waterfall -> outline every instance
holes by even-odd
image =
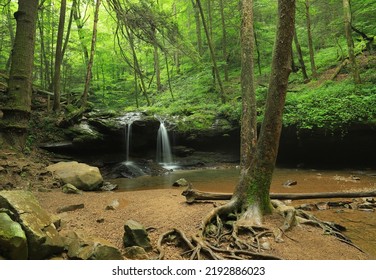
[[[160,121],[160,125],[157,136],[157,162],[166,165],[172,164],[172,156],[170,143],[167,130],[165,126],[163,121]]]
[[[125,127],[125,135],[126,153],[126,162],[129,162],[130,148],[131,141],[132,137],[132,121],[131,121],[127,123]]]

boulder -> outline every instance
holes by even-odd
[[[147,232],[143,225],[133,220],[128,220],[124,226],[125,234],[124,232],[123,241],[124,247],[128,247],[137,246],[141,247],[147,251],[150,251],[152,248]]]
[[[43,209],[41,207],[36,199],[30,191],[13,190],[15,191],[0,191],[0,208],[4,208],[7,209],[14,214],[13,220],[16,220],[21,226],[27,238],[28,248],[28,259],[43,259],[53,255],[54,254],[62,252],[64,247],[62,240],[56,228],[51,219],[50,215]]]
[[[85,238],[72,231],[70,231],[64,234],[64,241],[69,259],[92,260],[123,260],[121,252],[114,246],[105,240],[98,238]]]
[[[48,166],[47,170],[52,172],[55,176],[59,178],[66,184],[71,184],[80,190],[88,191],[92,191],[99,190],[103,183],[103,179],[101,173],[97,167],[93,167],[83,163],[79,163],[75,161],[69,162],[61,162]]]
[[[27,239],[25,233],[22,228],[20,224],[12,220],[7,213],[0,213],[0,254],[1,254],[8,259],[15,260],[24,260],[28,258],[28,250]]]

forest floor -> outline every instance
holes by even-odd
[[[147,255],[151,259],[157,258],[158,254],[155,249],[160,235],[174,228],[181,230],[189,237],[198,234],[201,222],[212,208],[226,202],[218,201],[214,203],[197,203],[190,205],[185,202],[185,197],[181,195],[183,188],[177,188],[152,190],[99,192],[85,192],[81,195],[63,194],[57,181],[44,170],[49,163],[48,155],[36,151],[29,156],[22,156],[11,151],[0,151],[0,189],[30,189],[35,195],[43,208],[52,214],[60,216],[62,222],[61,231],[73,230],[85,236],[100,237],[110,242],[124,252],[122,241],[125,222],[130,219],[137,221],[149,229],[149,234],[154,250]],[[368,259],[369,257],[355,248],[339,241],[335,237],[323,234],[322,230],[311,226],[303,225],[295,227],[286,233],[283,243],[277,243],[270,238],[271,248],[264,253],[271,254],[283,259],[295,260],[352,259],[350,260]],[[181,249],[173,246],[165,246],[165,259],[183,260]],[[278,214],[265,217],[264,224],[272,228],[281,226],[283,219]],[[57,208],[72,204],[84,204],[84,208],[73,211],[57,214]],[[107,205],[111,204],[116,199],[120,205],[114,210],[105,210]]]

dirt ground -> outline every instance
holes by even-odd
[[[81,195],[64,194],[59,189],[51,192],[34,192],[42,206],[54,215],[59,207],[74,204],[84,204],[85,208],[59,214],[63,222],[62,229],[71,229],[82,234],[104,238],[119,248],[122,248],[122,240],[124,232],[124,224],[129,219],[137,221],[146,227],[153,229],[149,234],[154,249],[161,234],[174,228],[184,231],[188,237],[198,233],[201,221],[214,206],[210,203],[202,203],[190,205],[185,202],[185,197],[181,196],[182,189],[171,189],[124,192],[86,192]],[[367,259],[367,256],[355,249],[337,240],[333,236],[324,235],[321,230],[310,226],[298,226],[286,234],[284,243],[272,243],[272,248],[268,253],[273,254],[283,259],[300,260],[343,259]],[[182,259],[180,250],[171,247],[166,250],[166,259]],[[277,215],[265,218],[265,223],[271,223],[277,226],[282,224],[282,220]],[[114,210],[105,210],[106,206],[115,200],[119,201],[119,207]],[[156,252],[152,252],[150,256],[152,258],[157,256]]]
[[[57,183],[45,173],[45,166],[49,163],[48,158],[38,153],[25,158],[12,152],[1,151],[0,164],[0,189],[14,189],[27,188],[33,191],[43,208],[52,214],[58,215],[62,221],[61,230],[73,230],[84,235],[99,237],[107,240],[123,251],[122,242],[125,222],[130,219],[137,221],[149,229],[149,236],[154,249],[148,256],[155,259],[158,255],[155,250],[158,239],[165,232],[174,228],[182,230],[188,237],[196,234],[199,230],[201,221],[214,206],[213,203],[198,203],[190,205],[185,202],[185,198],[181,194],[184,189],[178,188],[124,192],[120,191],[106,192],[85,192],[81,194],[64,194]],[[276,243],[270,238],[271,249],[265,253],[272,254],[282,259],[297,260],[314,260],[335,259],[340,260],[349,259],[353,260],[368,259],[367,255],[352,247],[337,240],[332,236],[324,235],[321,229],[303,225],[295,227],[284,235],[284,243]],[[167,247],[165,259],[182,260],[182,251],[173,247]],[[73,211],[57,214],[57,208],[73,204],[84,204],[84,208]],[[282,218],[278,216],[266,216],[264,223],[273,227],[279,227],[282,223]],[[106,206],[110,205],[116,199],[120,205],[114,210],[106,210]],[[226,202],[218,201],[214,203],[219,205]]]

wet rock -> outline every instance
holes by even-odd
[[[50,215],[43,209],[41,207],[36,199],[31,192],[14,190],[15,191],[0,191],[0,208],[4,208],[9,210],[14,214],[15,218],[22,228],[27,238],[28,246],[28,259],[43,259],[57,253],[61,253],[63,249],[63,242],[51,219]]]
[[[125,248],[125,256],[127,259],[138,260],[147,260],[149,259],[146,252],[144,248],[137,246],[131,246],[133,247],[129,247]]]
[[[180,187],[188,187],[190,185],[188,181],[186,179],[182,178],[179,179],[173,183],[173,186]]]
[[[65,184],[69,183],[73,185],[80,190],[87,191],[93,191],[97,190],[101,187],[103,183],[103,179],[101,173],[97,167],[93,167],[83,163],[79,163],[75,161],[69,162],[62,162],[51,165],[47,167],[47,170],[52,172],[55,176],[61,179]]]
[[[70,259],[91,260],[123,260],[122,254],[117,248],[107,241],[99,238],[87,238],[83,237],[72,231],[65,233],[64,238],[65,247],[68,252],[67,254]]]
[[[82,194],[82,191],[78,189],[73,185],[69,183],[65,184],[62,188],[62,192],[68,194]]]
[[[84,208],[84,204],[76,204],[72,205],[64,206],[58,208],[57,211],[57,213],[61,213],[65,212],[74,211],[78,209],[82,209]]]
[[[143,225],[133,220],[129,220],[125,222],[124,228],[125,232],[123,237],[123,241],[124,247],[128,247],[137,246],[141,247],[147,251],[150,251],[152,248],[147,232]]]
[[[15,260],[24,260],[28,258],[28,250],[27,239],[25,233],[22,228],[20,224],[12,220],[8,214],[0,212],[0,254],[8,259]]]

